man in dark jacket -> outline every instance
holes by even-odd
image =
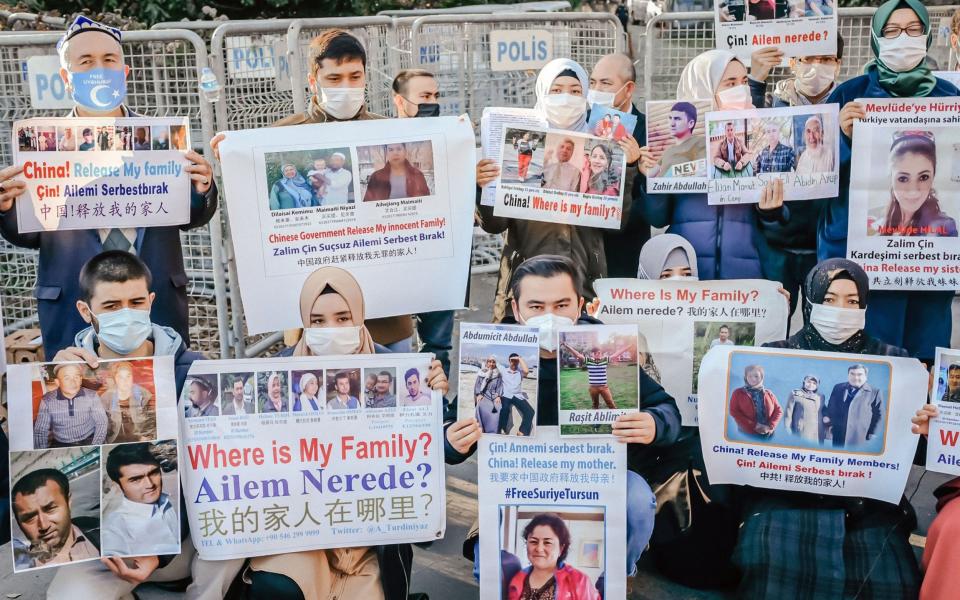
[[[542,255],[527,260],[515,269],[511,285],[514,313],[521,324],[549,314],[555,315],[548,325],[540,325],[540,362],[538,374],[537,426],[557,426],[559,420],[557,390],[558,373],[557,362],[557,328],[569,324],[596,324],[600,322],[583,314],[584,298],[579,294],[581,273],[570,260],[560,256]],[[632,571],[652,533],[656,503],[649,486],[642,477],[660,462],[660,455],[676,441],[680,432],[680,414],[674,400],[659,384],[640,371],[640,412],[619,416],[613,425],[613,433],[620,442],[628,443],[627,512],[627,537],[626,560]],[[459,464],[475,451],[475,446],[463,453],[454,448],[445,434],[445,455],[447,464]]]
[[[636,277],[640,249],[650,237],[650,226],[643,214],[643,203],[640,197],[642,185],[637,183],[637,162],[640,145],[646,142],[646,116],[631,102],[636,89],[636,71],[630,57],[617,53],[601,57],[591,72],[588,99],[591,103],[604,104],[603,100],[608,101],[606,105],[622,112],[633,114],[637,120],[629,142],[632,148],[635,144],[634,154],[628,157],[627,171],[624,175],[624,196],[625,206],[628,198],[632,200],[628,210],[624,210],[621,230],[604,230],[604,247],[607,258],[607,277]]]
[[[103,250],[120,249],[136,254],[148,265],[156,279],[157,308],[153,316],[156,323],[174,328],[184,340],[189,340],[187,281],[179,232],[206,225],[217,209],[217,193],[210,164],[195,151],[189,150],[184,155],[190,163],[185,169],[193,183],[190,200],[190,220],[186,225],[143,228],[120,228],[20,233],[13,203],[25,190],[23,182],[11,179],[23,172],[22,164],[0,169],[0,235],[13,245],[39,251],[35,292],[45,354],[48,358],[71,342],[73,334],[84,326],[74,306],[79,294],[76,275],[85,263]],[[76,104],[69,117],[140,117],[121,103],[126,91],[125,79],[130,67],[124,64],[119,30],[79,16],[70,26],[58,45],[62,67],[60,74]],[[113,74],[115,106],[106,111],[99,105],[89,106],[89,94],[73,93],[85,73],[96,69]]]
[[[82,267],[79,278],[80,300],[75,304],[79,317],[90,325],[75,335],[74,343],[55,354],[54,361],[84,361],[96,369],[100,359],[135,358],[173,355],[177,396],[179,396],[191,364],[205,357],[189,350],[175,330],[152,322],[149,317],[157,295],[151,291],[152,276],[146,264],[135,255],[121,250],[110,250],[97,255]],[[111,557],[58,570],[47,591],[47,597],[53,599],[76,598],[77,590],[82,590],[86,597],[110,600],[128,597],[137,585],[145,581],[176,581],[192,577],[193,581],[187,591],[187,598],[222,597],[243,565],[244,560],[206,561],[199,558],[190,543],[186,511],[181,499],[181,551],[180,555],[146,556],[129,559]],[[124,326],[102,329],[103,322],[111,315],[122,314],[125,308],[127,313],[145,313],[146,321],[138,316],[124,322]],[[116,348],[126,345],[122,352]]]

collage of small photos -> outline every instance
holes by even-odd
[[[341,369],[280,370],[230,373],[192,374],[187,379],[181,404],[184,408],[186,418],[193,418],[263,414],[298,413],[428,407],[432,405],[432,397],[422,370],[413,367],[399,373],[397,367],[369,368],[345,367]]]
[[[171,150],[186,151],[190,148],[189,135],[186,125],[152,125],[145,123],[135,125],[32,126],[19,126],[15,133],[19,152],[95,151],[99,152],[112,151],[162,151]]]
[[[29,364],[34,371],[30,386],[32,405],[32,449],[10,452],[11,502],[11,527],[15,573],[110,556],[120,557],[171,554],[180,552],[179,485],[175,423],[158,418],[158,404],[172,409],[172,394],[163,401],[165,386],[155,375],[162,368],[151,359],[101,361],[96,370],[83,363]]]

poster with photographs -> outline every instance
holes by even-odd
[[[598,138],[610,141],[618,142],[632,136],[637,123],[637,117],[629,112],[625,112],[597,104],[591,104],[589,111],[588,129],[590,133]]]
[[[10,436],[10,498],[15,572],[56,566],[108,556],[122,557],[179,553],[180,545],[176,399],[172,356],[126,360],[101,360],[96,370],[83,363],[18,363],[8,367]],[[37,517],[40,510],[57,516],[46,521]]]
[[[647,146],[657,161],[656,166],[647,174],[647,193],[703,193],[707,191],[707,165],[705,145],[705,113],[711,109],[710,100],[647,101]]]
[[[759,203],[764,186],[775,178],[784,182],[784,200],[805,200],[837,197],[839,189],[839,137],[838,104],[711,112],[706,117],[709,204]]]
[[[894,290],[960,290],[960,241],[957,224],[960,214],[960,111],[960,98],[929,98],[925,99],[862,99],[867,116],[854,124],[848,215],[847,257],[861,265],[870,278],[871,289]]]
[[[611,439],[573,440],[559,436],[557,427],[541,427],[533,439],[513,438],[508,441],[492,436],[484,436],[478,444],[478,470],[480,545],[480,598],[505,600],[519,598],[533,570],[543,573],[558,572],[558,580],[576,583],[570,587],[583,592],[577,598],[626,598],[626,578],[623,566],[626,543],[626,478],[626,445]]]
[[[431,356],[421,354],[365,355],[198,361],[191,367],[181,401],[189,409],[180,422],[184,461],[180,468],[185,495],[193,500],[187,506],[192,542],[205,561],[321,549],[432,541],[443,537],[445,528],[445,498],[442,419],[443,398],[426,384]],[[204,412],[192,387],[202,381],[201,388],[217,390],[219,410],[191,415],[190,411]]]
[[[586,325],[558,329],[558,393],[560,433],[564,436],[601,435],[612,434],[612,424],[620,415],[639,411],[639,360],[637,328],[630,325]]]
[[[146,227],[184,224],[189,222],[192,181],[184,168],[191,164],[184,154],[190,149],[189,124],[186,118],[72,118],[39,118],[15,121],[13,125],[13,164],[23,166],[23,173],[17,177],[26,183],[26,190],[16,203],[18,232],[23,233],[60,230]]]
[[[299,309],[299,294],[305,278],[319,267],[331,264],[348,270],[361,285],[366,301],[366,318],[373,318],[463,308],[469,271],[475,195],[472,177],[462,177],[476,168],[474,137],[469,121],[454,117],[440,117],[431,119],[342,122],[227,132],[221,150],[225,195],[233,236],[246,242],[235,247],[238,276],[248,332],[261,333],[302,326]],[[420,286],[410,286],[407,275],[412,268],[422,281],[444,280],[445,284],[430,294],[423,294]]]
[[[937,348],[933,374],[933,384],[931,388],[930,403],[936,405],[940,416],[930,420],[929,433],[927,440],[926,469],[928,470],[956,475],[960,475],[960,450],[957,445],[960,441],[960,350]]]
[[[837,0],[716,0],[714,4],[717,49],[729,50],[735,53],[740,61],[749,67],[752,53],[762,48],[774,46],[784,52],[785,59],[792,57],[837,54]]]
[[[635,324],[638,331],[638,358],[641,369],[676,399],[684,426],[698,426],[697,404],[698,400],[697,376],[703,358],[713,346],[759,346],[765,343],[783,339],[787,330],[789,305],[777,282],[762,280],[729,280],[721,281],[602,279],[593,284],[599,300],[595,316],[607,324]]]
[[[476,418],[485,434],[517,435],[529,437],[535,434],[538,389],[539,339],[538,328],[508,325],[476,324],[461,323],[460,331],[458,379],[459,383],[459,419]]]
[[[914,358],[884,357],[766,348],[748,349],[718,345],[704,357],[699,374],[699,412],[701,444],[711,483],[732,484],[842,496],[872,498],[897,504],[904,490],[919,437],[911,433],[911,415],[924,404],[928,375],[922,364]]]
[[[498,216],[537,221],[574,224],[582,226],[619,229],[621,223],[623,187],[626,165],[622,148],[613,141],[568,131],[505,127],[502,141],[501,172],[493,213]],[[517,164],[515,169],[508,168],[511,163]]]
[[[521,129],[530,128],[537,130],[545,129],[548,125],[540,113],[532,109],[512,107],[485,107],[481,116],[480,135],[482,158],[492,160],[501,165],[501,175],[507,175],[514,179],[518,178],[521,150],[524,157],[525,172],[529,172],[530,163],[534,163],[542,169],[543,163],[543,150],[542,145],[538,150],[529,139],[518,138],[518,152],[507,159],[503,160],[503,129],[508,126]],[[495,206],[496,190],[500,177],[482,188],[481,205]]]

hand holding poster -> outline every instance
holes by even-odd
[[[715,0],[716,48],[732,50],[744,64],[750,66],[752,52],[765,47],[776,47],[784,53],[785,58],[802,56],[835,55],[837,50],[837,0]]]
[[[710,100],[651,101],[647,103],[647,146],[657,162],[656,166],[647,173],[647,193],[707,192],[707,166],[705,144],[705,116],[712,106]]]
[[[555,573],[569,591],[567,598],[588,599],[626,597],[626,445],[612,439],[580,440],[560,438],[554,426],[539,429],[536,438],[498,438],[485,435],[479,443],[478,472],[480,517],[480,585],[482,598],[506,600],[518,597],[534,571],[544,582]],[[535,540],[553,539],[552,551],[544,553]]]
[[[190,146],[187,118],[135,118],[110,119],[72,118],[43,118],[15,121],[13,129],[14,164],[25,167],[20,177],[26,181],[26,190],[16,203],[19,233],[59,230],[142,227],[185,224],[189,221],[191,180],[184,168],[190,164],[184,155]]]
[[[762,280],[693,281],[618,279],[600,279],[593,284],[600,303],[594,316],[607,323],[628,323],[637,325],[639,332],[639,361],[644,372],[662,386],[677,402],[684,426],[697,426],[697,376],[702,359],[709,349],[718,345],[751,346],[782,339],[787,331],[788,303],[780,291],[780,283]]]
[[[918,440],[911,432],[911,416],[923,403],[928,373],[916,359],[774,349],[748,349],[720,346],[708,352],[701,364],[699,413],[701,442],[707,470],[712,483],[726,483],[839,496],[868,497],[896,504],[903,493]]]
[[[861,265],[870,278],[870,289],[928,290],[955,290],[960,288],[960,240],[956,221],[960,216],[960,133],[960,98],[929,98],[925,99],[878,99],[856,100],[864,105],[867,116],[854,125],[848,217],[847,257]]]
[[[82,363],[22,363],[9,366],[10,468],[14,571],[18,572],[113,556],[122,557],[180,553],[177,420],[172,356],[123,360],[101,360],[95,370]],[[45,524],[39,523],[35,514],[41,509],[53,515]]]
[[[238,273],[248,332],[257,333],[302,326],[297,300],[304,279],[319,266],[335,265],[347,268],[365,290],[366,319],[463,307],[469,265],[475,194],[473,179],[462,174],[475,172],[474,138],[469,120],[453,117],[415,120],[409,119],[344,122],[228,132],[220,150],[233,238],[246,241],[236,247]],[[422,285],[409,285],[410,268],[419,281],[444,280],[445,284],[424,295]]]
[[[927,440],[926,469],[960,476],[960,452],[957,447],[960,442],[960,351],[937,347],[933,376],[933,384],[931,391],[930,404],[936,405],[940,416],[929,421],[929,433]]]
[[[439,393],[428,390],[425,383],[430,355],[393,354],[212,361],[198,361],[190,368],[182,405],[189,408],[180,423],[185,454],[183,485],[193,544],[206,561],[318,549],[429,541],[442,538],[445,527],[445,497],[443,461],[442,400]]]
[[[458,381],[460,385],[458,419],[476,418],[485,434],[521,435],[528,437],[534,435],[537,408],[539,355],[538,328],[531,327],[462,323],[460,332]]]
[[[505,127],[502,138],[501,175],[496,194],[494,214],[503,217],[595,227],[619,229],[622,215],[622,201],[626,162],[621,148],[615,142],[569,131],[513,127]],[[537,147],[543,148],[542,163],[530,159]],[[515,173],[506,169],[514,161],[518,166]]]
[[[708,137],[706,149],[709,175],[708,204],[758,203],[766,184],[775,179],[784,181],[784,201],[835,197],[839,190],[839,112],[836,104],[778,108],[711,112],[706,116]]]
[[[532,162],[542,168],[543,162],[543,147],[537,148],[529,138],[518,141],[517,154],[513,159],[503,160],[503,131],[505,127],[543,129],[547,127],[547,123],[541,114],[532,109],[509,107],[485,107],[482,114],[480,128],[482,152],[483,158],[496,162],[501,168],[501,177],[505,175],[515,179],[519,173],[527,173]],[[482,188],[481,205],[494,206],[499,178]]]

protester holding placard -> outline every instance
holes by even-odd
[[[406,600],[409,586],[413,550],[408,543],[362,548],[334,548],[258,557],[249,560],[252,597],[280,599],[326,597],[335,590],[344,598],[383,598],[387,600]],[[345,270],[335,267],[322,267],[308,277],[301,290],[299,307],[304,330],[296,345],[281,352],[281,356],[317,356],[347,354],[372,354],[378,349],[364,322],[365,311],[363,293],[357,281]],[[434,360],[425,382],[429,388],[444,394],[448,391],[448,384],[439,361]]]
[[[556,426],[559,420],[557,351],[559,328],[577,324],[596,324],[600,322],[583,313],[584,300],[580,293],[580,269],[567,258],[554,255],[541,255],[524,261],[514,272],[510,290],[514,313],[521,324],[539,328],[540,362],[537,378],[538,394],[537,426]],[[680,414],[673,399],[642,370],[639,375],[640,411],[619,416],[613,425],[613,434],[620,441],[628,444],[627,527],[626,570],[631,576],[652,532],[656,504],[649,486],[644,478],[660,462],[662,454],[675,443],[680,432]],[[450,465],[465,461],[473,451],[462,452],[448,444],[446,448],[446,460]],[[479,573],[478,562],[479,554],[469,539],[466,544],[467,556],[475,559],[475,573]]]
[[[699,279],[696,253],[691,243],[681,236],[670,233],[665,233],[653,237],[643,245],[639,258],[639,265],[637,275],[638,279]]]
[[[625,54],[615,53],[602,56],[590,73],[587,101],[592,106],[609,107],[636,117],[636,124],[629,136],[619,144],[626,156],[627,166],[623,181],[623,196],[632,200],[628,210],[625,206],[621,230],[604,230],[604,242],[608,277],[630,277],[635,272],[640,249],[650,236],[650,228],[643,213],[643,205],[639,198],[640,189],[637,182],[640,140],[646,139],[646,117],[632,101],[637,87],[637,73],[632,60]]]
[[[156,277],[157,310],[154,315],[157,324],[172,326],[184,340],[189,340],[187,286],[188,278],[184,269],[180,232],[206,225],[216,212],[218,193],[212,179],[212,168],[204,158],[190,149],[185,156],[189,164],[184,168],[192,181],[189,222],[179,227],[119,228],[96,230],[49,231],[20,234],[14,202],[25,190],[24,181],[13,178],[21,175],[24,166],[16,165],[0,170],[0,234],[13,245],[39,250],[38,272],[35,292],[45,353],[49,357],[70,344],[73,333],[82,328],[83,323],[74,307],[79,295],[76,276],[86,262],[103,250],[118,249],[133,252],[145,262]],[[81,15],[70,25],[58,44],[62,67],[60,73],[75,105],[69,117],[140,117],[124,104],[130,67],[124,63],[120,30],[91,20]],[[99,92],[103,89],[111,90],[110,101],[105,103]],[[84,142],[79,145],[83,151],[87,137],[84,129]]]
[[[152,275],[148,266],[135,255],[119,250],[101,252],[84,265],[79,276],[80,297],[76,307],[80,318],[90,326],[76,333],[73,344],[57,353],[53,362],[82,361],[96,369],[100,359],[132,358],[173,355],[176,391],[179,396],[191,364],[204,356],[189,350],[175,329],[152,322],[151,315],[157,296],[151,291]],[[102,563],[90,562],[59,569],[47,591],[47,597],[53,599],[77,598],[77,590],[83,590],[87,597],[107,600],[125,598],[141,583],[148,581],[177,581],[192,576],[193,580],[185,595],[189,598],[201,598],[205,595],[223,596],[241,568],[243,561],[204,561],[197,556],[190,542],[185,512],[181,505],[181,553],[177,555],[139,557],[135,559],[103,558]],[[112,316],[126,313],[137,315],[133,322],[117,322]]]
[[[760,256],[766,245],[758,228],[755,208],[747,206],[707,206],[707,194],[646,194],[644,200],[647,218],[654,227],[669,227],[669,232],[683,236],[694,246],[698,259],[698,269],[704,279],[743,279],[760,278],[762,273]],[[723,50],[712,50],[701,54],[688,63],[681,74],[676,97],[683,99],[711,99],[714,109],[729,110],[752,108],[746,67],[731,52]],[[774,207],[782,204],[782,196],[778,199],[771,191],[783,185],[765,185],[761,208]],[[658,165],[648,147],[643,147],[640,171],[645,176]],[[728,168],[745,168],[734,142],[731,157],[739,156]],[[720,164],[721,159],[714,159],[714,164]]]
[[[888,0],[876,10],[871,23],[871,47],[877,58],[867,66],[866,73],[842,84],[829,97],[826,102],[841,104],[840,125],[843,134],[840,141],[840,196],[827,202],[818,222],[818,258],[847,256],[847,246],[853,124],[866,116],[865,106],[855,100],[869,98],[904,98],[951,97],[960,95],[960,91],[952,84],[934,76],[925,61],[932,39],[930,18],[926,8],[919,0]],[[935,346],[949,346],[952,323],[951,305],[954,293],[945,291],[876,291],[873,296],[865,330],[887,343],[906,348],[912,356],[927,359],[932,358]]]
[[[602,229],[565,224],[499,217],[494,215],[494,207],[480,204],[480,189],[501,174],[493,160],[483,159],[477,165],[477,207],[480,224],[484,231],[493,234],[506,233],[501,259],[493,316],[495,322],[502,322],[511,312],[509,287],[514,269],[528,258],[543,254],[555,254],[567,257],[581,268],[585,277],[579,282],[583,287],[579,290],[580,294],[592,297],[590,282],[607,275],[606,256]],[[587,132],[587,103],[584,96],[588,88],[588,76],[580,65],[570,59],[555,59],[541,69],[536,83],[537,104],[535,110],[541,114],[550,128],[581,132]],[[558,162],[553,163],[551,173],[559,176],[562,167],[567,167],[574,184],[579,185],[579,170],[569,163],[570,157],[561,156],[558,151]],[[624,212],[629,210],[625,199]]]
[[[734,557],[743,574],[738,592],[739,597],[767,597],[796,596],[798,582],[803,582],[802,597],[842,597],[856,589],[869,596],[916,597],[919,585],[919,572],[908,538],[915,522],[914,510],[904,498],[898,505],[862,498],[848,498],[752,488],[744,488],[744,520]],[[768,347],[889,356],[907,356],[906,351],[873,338],[863,330],[864,312],[869,303],[869,278],[858,265],[845,259],[830,259],[819,263],[805,281],[804,328],[786,341],[764,344]],[[794,559],[798,556],[816,557],[814,561]],[[840,399],[829,404],[851,402]]]

